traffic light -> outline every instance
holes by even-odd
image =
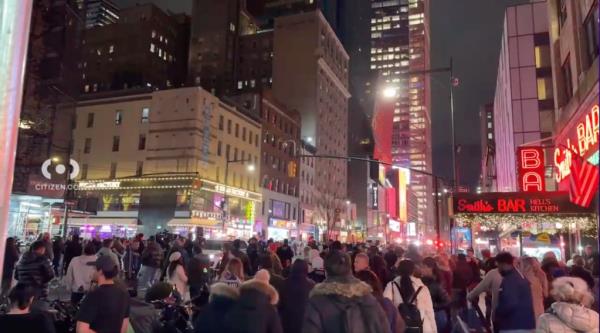
[[[295,161],[292,161],[288,162],[287,170],[288,172],[288,177],[293,178],[295,178],[297,175],[297,165]]]

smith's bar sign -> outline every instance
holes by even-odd
[[[590,213],[593,211],[576,205],[571,203],[567,192],[544,192],[540,193],[510,192],[497,192],[495,193],[469,194],[465,193],[459,193],[453,196],[453,212],[456,214],[462,213],[507,214],[526,214],[563,213],[567,214],[580,213]]]

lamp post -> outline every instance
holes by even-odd
[[[226,233],[226,222],[228,218],[229,213],[228,192],[228,179],[229,163],[240,163],[244,164],[246,162],[252,162],[252,159],[234,159],[232,160],[226,159],[224,182],[225,183],[224,192],[224,203],[222,206],[222,227],[223,233]],[[252,163],[247,166],[248,171],[252,172],[255,170],[255,166]]]

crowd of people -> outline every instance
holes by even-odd
[[[344,244],[334,240],[319,245],[313,239],[302,245],[251,238],[244,249],[241,239],[223,243],[222,255],[215,260],[205,253],[205,242],[201,237],[194,240],[176,235],[158,234],[145,239],[142,233],[131,239],[81,239],[75,234],[67,241],[44,234],[21,255],[15,239],[7,239],[1,292],[11,300],[8,313],[0,316],[0,327],[10,332],[24,329],[28,332],[56,332],[47,314],[51,281],[60,281],[71,293],[70,302],[78,307],[75,320],[77,332],[159,332],[159,318],[148,320],[144,314],[156,314],[152,301],[165,299],[193,305],[191,332],[321,333],[380,332],[386,333],[413,332],[437,333],[454,332],[463,325],[476,325],[494,332],[598,332],[597,298],[592,291],[597,289],[598,255],[588,246],[582,255],[575,255],[566,263],[559,261],[553,252],[548,252],[540,263],[535,257],[515,257],[506,251],[493,255],[486,249],[477,255],[473,249],[452,256],[442,251],[426,251],[414,245],[403,248],[395,245],[384,247],[377,244]],[[166,287],[167,293],[156,296],[158,289]]]

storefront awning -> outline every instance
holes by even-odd
[[[137,218],[68,218],[68,226],[84,226],[88,225],[93,226],[107,225],[130,226],[137,226]]]

